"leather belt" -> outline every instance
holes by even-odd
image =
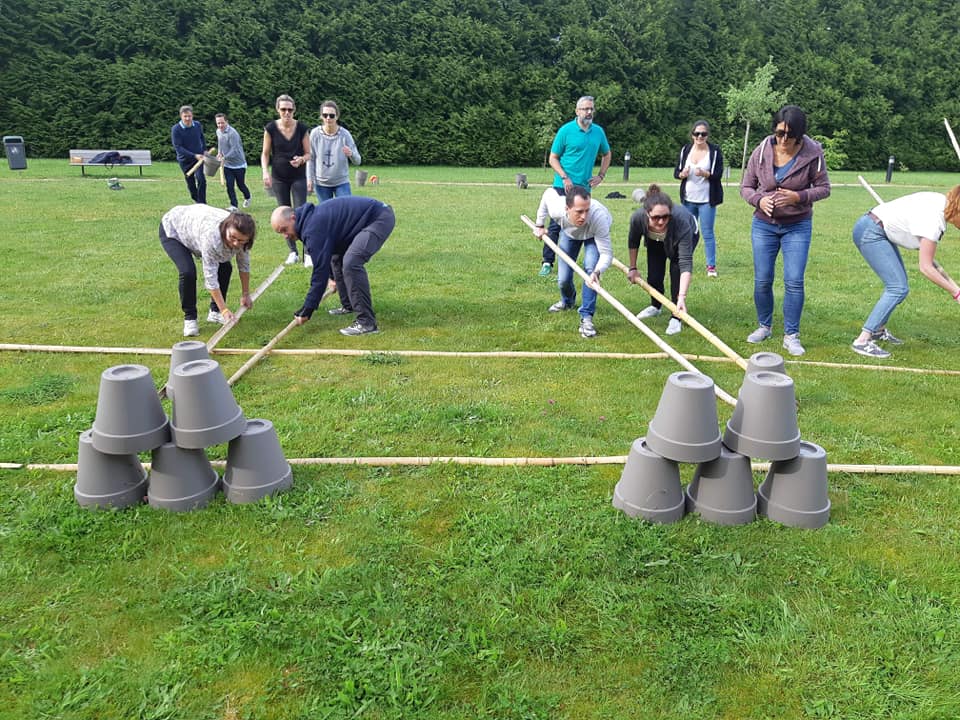
[[[882,220],[878,217],[871,211],[867,213],[868,217],[874,222],[881,228],[883,229],[884,227]]]

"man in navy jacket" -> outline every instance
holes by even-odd
[[[176,152],[177,160],[184,174],[186,183],[191,197],[195,203],[206,204],[206,182],[204,172],[202,167],[191,175],[187,175],[199,159],[203,158],[205,150],[205,142],[201,124],[193,120],[192,106],[186,104],[180,108],[180,121],[173,125],[171,129],[171,141]]]
[[[306,203],[295,210],[287,205],[275,209],[271,217],[271,227],[288,240],[300,239],[313,262],[310,288],[301,307],[294,315],[300,326],[308,321],[318,307],[332,271],[342,305],[329,311],[331,315],[356,314],[355,322],[339,331],[346,336],[362,335],[379,331],[372,305],[369,282],[365,265],[387,240],[395,225],[394,211],[390,206],[378,200],[362,196],[341,196],[317,205]]]

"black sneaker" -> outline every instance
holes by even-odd
[[[854,342],[851,347],[857,353],[866,356],[880,359],[889,358],[891,353],[881,348],[871,339],[863,343],[858,343]]]
[[[354,323],[347,327],[341,329],[340,333],[347,336],[355,336],[378,333],[379,331],[378,327],[374,325],[372,326],[366,326],[361,324],[360,321],[355,321]]]
[[[886,342],[895,345],[902,345],[904,341],[892,335],[887,328],[883,328],[883,329],[872,334],[871,338],[873,342]]]
[[[349,314],[353,314],[353,310],[342,307],[338,307],[328,310],[329,315],[337,316]]]

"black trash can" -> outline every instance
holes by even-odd
[[[24,142],[22,136],[8,135],[10,136],[3,136],[3,143],[10,170],[22,170],[27,168]]]

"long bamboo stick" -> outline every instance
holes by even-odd
[[[540,239],[546,244],[586,282],[602,297],[608,302],[632,324],[640,330],[656,345],[687,370],[701,374],[699,370],[683,356],[652,331],[610,293],[600,285],[593,285],[589,275],[555,243],[545,234]],[[732,406],[736,406],[736,399],[727,393],[714,382],[715,394],[722,400]],[[521,220],[533,229],[536,225],[525,215],[521,215]]]
[[[951,142],[954,149],[959,159],[960,159],[960,146],[954,133],[950,123],[947,118],[944,118],[944,123]]]
[[[248,308],[242,304],[234,315],[234,319],[220,328],[207,342],[207,347],[208,351],[212,350],[219,342],[239,321]],[[284,270],[286,266],[281,263],[255,290],[251,295],[251,300],[255,302],[263,293],[277,278]]]
[[[875,191],[862,175],[858,175],[857,178],[860,183],[873,197],[877,203],[883,203],[883,201],[879,194]]]
[[[435,464],[449,464],[483,466],[550,466],[573,465],[622,465],[626,463],[628,455],[612,456],[528,457],[497,457],[435,456],[365,457],[320,457],[287,459],[288,464],[304,466],[335,465],[380,466],[425,466]],[[960,476],[960,466],[856,464],[827,464],[827,472],[832,473],[886,475],[891,474]],[[0,470],[33,470],[77,472],[78,464],[12,463],[0,463]],[[772,464],[768,462],[753,462],[750,469],[755,472],[766,472]],[[226,461],[211,461],[214,466],[222,466]]]
[[[672,301],[643,279],[638,276],[638,284],[647,292],[681,320],[696,331],[727,357],[735,362],[741,369],[746,370],[748,362],[687,312],[680,310]],[[614,257],[613,262],[614,266],[623,271],[625,275],[629,273],[629,267]]]
[[[236,382],[251,368],[256,364],[282,339],[298,324],[298,319],[294,318],[287,326],[276,335],[262,348],[258,351],[231,376],[228,380],[228,385],[232,386]]]

